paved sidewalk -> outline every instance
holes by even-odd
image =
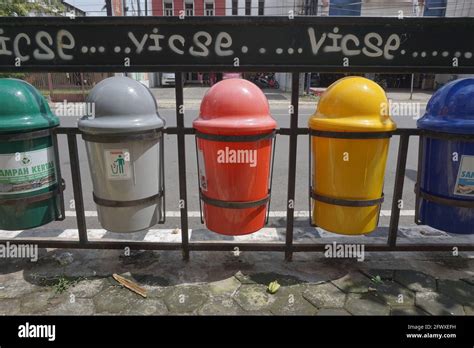
[[[123,251],[105,250],[75,250],[41,249],[38,261],[34,262],[18,259],[0,259],[0,314],[16,315],[21,314],[48,315],[56,314],[75,315],[109,314],[116,315],[186,315],[289,315],[293,314],[310,315],[474,315],[474,253],[465,253],[455,256],[445,253],[368,253],[364,262],[348,259],[329,259],[318,253],[297,253],[293,262],[284,262],[282,253],[262,253],[242,252],[237,256],[230,252],[192,252],[190,262],[182,261],[180,252],[132,251],[130,256],[124,256]],[[112,277],[114,273],[121,274],[147,289],[147,298],[143,298],[118,284]],[[282,286],[274,295],[267,291],[268,283],[276,281]]]

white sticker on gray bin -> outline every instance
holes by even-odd
[[[113,180],[126,180],[131,178],[130,159],[130,155],[128,149],[109,149],[105,150],[105,154],[107,175],[108,179]]]

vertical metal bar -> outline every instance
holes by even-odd
[[[84,75],[81,71],[80,75],[81,83],[81,88],[83,99],[84,102],[86,99],[85,95],[84,80]]]
[[[418,224],[420,223],[419,215],[420,213],[420,205],[421,201],[420,201],[421,179],[421,171],[424,152],[424,142],[425,138],[421,133],[418,139],[419,143],[418,157],[417,166],[417,180],[415,186],[415,223]]]
[[[312,145],[312,141],[314,140],[310,132],[308,135],[308,191],[309,189],[308,196],[309,221],[310,226],[314,227],[318,227],[313,223],[313,219],[312,212],[313,214],[312,197],[312,193],[314,189],[313,184],[313,172]]]
[[[159,180],[160,190],[162,194],[160,201],[160,215],[159,224],[164,224],[166,221],[166,199],[165,195],[166,193],[164,176],[165,178],[165,169],[164,152],[165,154],[164,147],[164,133],[161,133],[160,140],[159,139],[160,153],[159,152],[160,160],[159,158],[160,167]]]
[[[269,198],[267,205],[267,213],[266,217],[265,224],[268,224],[270,215],[271,203],[271,197],[272,189],[273,177],[274,167],[275,157],[276,147],[277,135],[275,134],[274,138],[271,139],[272,145],[271,165],[270,167],[269,188],[268,190]]]
[[[184,108],[183,85],[183,76],[182,72],[175,72],[175,79],[176,111],[177,129],[178,155],[179,185],[179,193],[180,199],[179,204],[180,208],[181,228],[183,255],[184,260],[189,260],[189,247],[188,224],[187,190],[186,171],[186,157],[185,144],[184,121]]]
[[[67,134],[69,154],[73,188],[74,199],[76,215],[77,225],[78,225],[79,241],[80,244],[87,244],[87,232],[84,203],[82,192],[82,188],[80,168],[76,134]]]
[[[204,224],[202,207],[201,196],[202,192],[201,187],[200,166],[199,161],[198,144],[197,137],[193,137],[195,138],[196,160],[197,176],[199,195],[199,204],[200,220],[201,224]]]
[[[63,181],[61,171],[61,165],[60,161],[59,152],[58,142],[56,130],[55,130],[52,136],[53,146],[54,150],[54,154],[56,166],[56,178],[58,187],[59,197],[59,202],[60,206],[61,216],[59,219],[61,221],[65,219],[65,210],[63,186]]]
[[[412,72],[411,76],[411,80],[410,93],[410,98],[408,99],[412,100],[413,99],[414,83],[414,75]]]
[[[291,121],[290,119],[289,159],[288,178],[287,213],[286,240],[285,261],[292,261],[293,250],[292,252],[293,242],[294,216],[295,196],[296,165],[297,157],[297,144],[298,136],[297,132],[298,124],[298,113],[299,91],[299,73],[293,72],[292,77],[291,114],[290,112]]]
[[[400,208],[399,203],[402,198],[405,175],[407,156],[409,141],[409,134],[401,134],[400,136],[395,180],[394,191],[392,202],[390,224],[389,228],[388,243],[388,247],[394,248],[396,244],[398,229],[400,214]]]
[[[51,73],[47,73],[48,86],[50,99],[51,103],[53,100],[53,86],[52,75]]]

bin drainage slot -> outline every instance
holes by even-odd
[[[94,193],[93,195],[93,199],[96,204],[101,206],[110,207],[120,208],[125,207],[131,207],[141,205],[143,204],[157,202],[163,195],[163,191],[160,191],[158,194],[141,199],[128,201],[123,201],[109,200],[97,197]]]
[[[352,207],[366,207],[378,205],[382,204],[384,200],[384,196],[382,193],[382,197],[376,199],[366,200],[355,200],[335,198],[325,196],[315,193],[311,187],[310,195],[312,199],[325,203],[333,205]]]
[[[201,193],[200,197],[202,201],[208,204],[219,207],[223,208],[236,209],[241,209],[252,208],[264,205],[269,201],[271,195],[268,195],[264,198],[259,200],[251,201],[240,202],[226,201],[219,200],[207,197]]]

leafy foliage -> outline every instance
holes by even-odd
[[[0,16],[26,16],[33,15],[31,16],[40,15],[58,15],[63,12],[65,8],[61,1],[62,0],[33,0],[35,1],[27,0],[0,0]]]

